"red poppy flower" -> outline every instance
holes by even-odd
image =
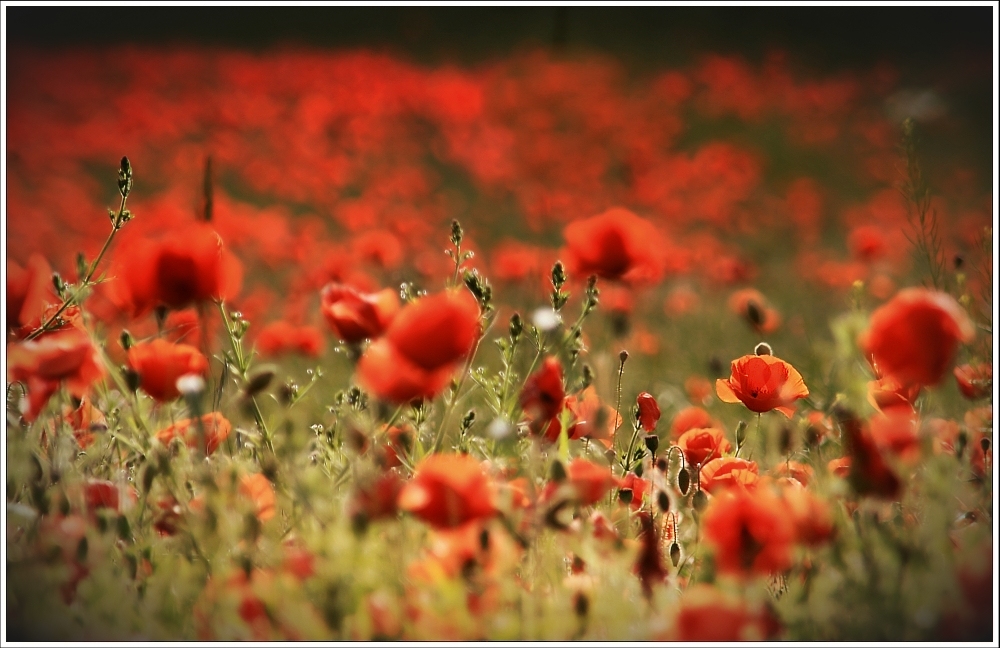
[[[671,426],[671,436],[675,439],[679,438],[683,433],[691,429],[700,428],[718,428],[722,426],[704,409],[697,406],[689,406],[679,411],[675,416]]]
[[[7,260],[6,292],[7,318],[6,324],[8,332],[13,331],[19,335],[29,333],[41,324],[43,313],[51,306],[60,302],[53,287],[53,271],[46,259],[38,254],[32,254],[26,268],[22,268],[13,260]]]
[[[992,385],[992,365],[988,363],[981,363],[977,365],[965,364],[955,368],[954,373],[959,389],[965,398],[974,400],[985,397],[990,393]]]
[[[717,428],[697,428],[686,431],[678,440],[677,445],[684,454],[687,464],[691,466],[699,466],[712,459],[719,457],[731,449],[731,444],[725,438],[723,431]]]
[[[962,307],[948,294],[920,288],[911,288],[900,291],[892,300],[873,312],[869,328],[859,337],[859,344],[880,375],[891,377],[904,386],[918,385],[929,386],[938,384],[947,372],[960,344],[970,342],[974,337],[974,327]]]
[[[377,339],[389,326],[400,308],[398,293],[388,288],[376,293],[363,293],[348,285],[337,283],[332,283],[325,286],[321,292],[321,311],[332,331],[341,339],[348,343],[358,343],[366,339]]]
[[[75,328],[71,328],[49,334],[30,341],[9,345],[7,349],[7,370],[8,382],[20,381],[27,385],[28,395],[28,409],[24,415],[27,420],[34,420],[60,384],[64,384],[72,395],[81,399],[85,396],[91,384],[105,376],[99,352],[85,332]]]
[[[81,448],[85,449],[93,443],[95,432],[106,431],[107,427],[105,415],[93,406],[89,397],[85,397],[80,400],[80,405],[75,409],[63,412],[65,419],[72,429],[74,437]]]
[[[630,508],[636,511],[641,509],[645,499],[645,495],[651,491],[651,481],[641,478],[630,472],[620,481],[620,489],[627,489],[632,491],[632,498],[629,504]]]
[[[662,263],[656,252],[663,249],[662,238],[657,228],[651,223],[622,208],[613,208],[592,218],[574,221],[565,228],[563,233],[567,244],[565,255],[569,273],[584,277],[594,274],[605,279],[632,282],[654,282],[660,279],[663,273]]]
[[[573,460],[566,468],[568,480],[576,495],[578,502],[582,505],[591,505],[601,500],[611,488],[620,484],[619,480],[613,476],[609,467],[596,464],[586,459],[579,458]]]
[[[468,522],[493,516],[496,510],[494,504],[494,488],[478,461],[469,455],[457,454],[432,454],[422,460],[416,467],[414,477],[401,489],[397,502],[400,509],[410,513],[436,528],[455,528]]]
[[[738,575],[763,574],[780,572],[791,566],[791,544],[795,538],[794,527],[780,499],[764,487],[752,490],[732,489],[719,494],[711,500],[704,514],[705,539],[715,548],[716,565],[720,572]]]
[[[274,489],[267,477],[259,473],[255,473],[241,476],[239,486],[239,494],[253,502],[256,516],[261,522],[265,522],[274,517],[276,513],[276,497]]]
[[[474,298],[466,291],[453,290],[422,298],[401,310],[383,336],[371,345],[359,361],[357,372],[359,382],[378,397],[399,403],[421,398],[433,398],[448,384],[459,363],[470,353],[479,335],[479,307]]]
[[[161,339],[156,339],[150,342],[137,343],[129,349],[127,357],[129,366],[139,374],[141,388],[153,398],[161,402],[173,400],[181,396],[176,384],[179,378],[188,374],[205,375],[210,367],[207,359],[194,347],[182,344],[174,344]]]
[[[370,521],[396,516],[398,510],[397,503],[404,484],[403,480],[393,471],[386,471],[371,479],[360,479],[355,484],[355,491],[351,498],[348,508],[351,519]]]
[[[280,320],[265,325],[258,334],[255,343],[255,347],[263,356],[270,357],[294,353],[309,357],[316,357],[320,355],[324,346],[323,336],[320,330],[312,326],[297,326],[284,320]]]
[[[655,397],[646,392],[642,392],[637,397],[637,404],[639,411],[639,418],[642,428],[648,432],[653,432],[661,416],[661,412]]]
[[[568,431],[568,439],[573,440],[587,438],[593,439],[610,448],[618,416],[615,409],[602,404],[594,386],[590,386],[579,393],[568,396],[564,402],[571,415]],[[561,425],[560,418],[552,418],[543,433],[544,438],[551,443],[558,442]]]
[[[241,264],[224,246],[218,234],[207,224],[198,222],[180,226],[162,239],[154,240],[132,241],[117,263],[117,287],[118,301],[136,316],[158,306],[179,309],[201,302],[234,297],[239,292],[243,272]]]
[[[211,455],[229,435],[231,431],[231,424],[220,412],[212,412],[201,417],[201,423],[204,429],[205,439],[205,447],[204,451],[206,455]],[[181,420],[155,433],[155,438],[165,445],[169,445],[172,440],[177,437],[183,439],[186,445],[193,448],[197,446],[199,441],[199,426],[195,420],[190,418]]]
[[[921,386],[917,384],[906,386],[899,384],[894,378],[887,376],[867,383],[868,401],[877,409],[887,414],[893,412],[913,413],[915,403],[920,394]]]
[[[761,413],[776,410],[790,418],[794,411],[793,404],[795,400],[808,396],[809,392],[800,374],[790,364],[771,355],[746,355],[731,362],[731,377],[727,380],[718,379],[716,383],[717,394],[723,402],[732,403],[742,402],[751,411]]]
[[[746,602],[711,585],[698,583],[692,586],[682,595],[673,633],[663,639],[687,642],[710,642],[760,641],[775,637],[781,629],[777,619],[765,607],[758,610],[749,608]]]
[[[565,397],[562,368],[558,359],[550,356],[545,359],[541,369],[530,375],[525,383],[520,396],[520,404],[531,424],[532,429],[536,430],[558,416],[563,406],[563,402]]]
[[[701,467],[700,480],[701,488],[709,493],[714,494],[739,486],[744,488],[753,487],[759,479],[758,467],[755,462],[735,457],[720,457],[707,462]]]
[[[795,528],[796,542],[809,546],[817,546],[827,541],[833,536],[835,529],[832,515],[826,502],[820,499],[809,490],[802,486],[785,486],[781,491],[781,496],[789,516]]]
[[[898,499],[902,491],[902,484],[898,476],[886,462],[871,435],[864,427],[863,422],[854,414],[843,409],[837,409],[835,413],[843,433],[844,444],[848,452],[849,466],[848,480],[855,493],[891,500]]]
[[[869,427],[871,436],[880,451],[896,456],[907,462],[912,462],[919,459],[921,452],[921,443],[916,419],[912,416],[904,413],[877,414],[869,420]]]

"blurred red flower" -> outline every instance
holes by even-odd
[[[887,376],[867,383],[868,400],[876,409],[887,414],[894,412],[913,413],[915,403],[920,394],[921,386],[917,384],[906,386],[899,384],[894,378]]]
[[[566,468],[568,481],[577,497],[578,502],[582,505],[590,505],[599,501],[611,488],[620,484],[619,480],[613,476],[610,468],[606,466],[601,466],[583,458],[576,458]]]
[[[804,486],[793,486],[784,486],[781,490],[781,495],[787,511],[795,529],[795,537],[797,542],[809,546],[817,546],[829,540],[835,532],[835,527],[832,515],[826,502],[822,500]]]
[[[139,374],[141,388],[153,398],[161,402],[173,400],[181,396],[176,384],[180,377],[191,374],[202,376],[206,374],[209,368],[208,360],[193,346],[182,344],[174,344],[161,339],[155,339],[149,342],[139,342],[129,349],[127,356],[129,366]]]
[[[809,392],[800,374],[790,364],[771,355],[747,355],[732,361],[731,366],[731,377],[727,380],[718,379],[716,383],[717,394],[723,402],[732,403],[741,402],[753,412],[764,413],[775,409],[790,418],[794,411],[793,404],[795,400],[808,396]]]
[[[369,479],[360,479],[356,482],[354,492],[348,505],[348,511],[352,520],[362,520],[366,522],[396,516],[398,509],[396,505],[405,482],[393,471],[389,470]]]
[[[683,433],[691,429],[721,427],[721,424],[716,421],[706,410],[698,406],[689,406],[679,411],[675,416],[671,426],[671,436],[675,439],[679,438]]]
[[[637,406],[639,410],[639,418],[642,428],[647,432],[653,432],[661,416],[661,412],[658,404],[656,398],[647,392],[641,392],[637,397]]]
[[[663,639],[687,642],[711,642],[760,641],[775,637],[781,629],[778,621],[767,608],[752,609],[743,601],[718,589],[712,585],[699,583],[691,586],[682,596],[673,631]]]
[[[239,489],[239,494],[252,502],[255,509],[255,515],[261,522],[265,522],[274,517],[276,513],[276,497],[274,489],[267,477],[259,473],[245,474],[240,478]]]
[[[637,511],[642,508],[645,499],[645,495],[651,491],[651,481],[636,476],[633,472],[629,472],[621,480],[619,488],[631,490],[632,494],[632,498],[629,505],[632,510]]]
[[[564,230],[566,263],[570,274],[585,277],[593,274],[605,279],[632,282],[657,282],[663,275],[662,263],[656,253],[664,248],[662,238],[656,226],[624,208],[613,208],[591,218],[573,221]]]
[[[359,382],[378,397],[400,403],[420,398],[433,398],[447,385],[456,369],[456,365],[471,352],[480,332],[479,318],[480,312],[476,300],[466,291],[449,290],[435,295],[424,297],[402,309],[381,338],[372,344],[361,358],[357,367]]]
[[[520,396],[520,404],[525,414],[531,423],[532,430],[536,431],[558,416],[562,409],[565,396],[563,381],[562,366],[557,358],[550,356],[545,359],[541,368],[529,376],[525,383]]]
[[[399,508],[412,514],[435,528],[455,528],[468,522],[493,516],[496,511],[494,503],[494,487],[478,461],[469,455],[459,454],[433,454],[426,457],[416,466],[413,478],[402,487],[397,502]]]
[[[73,328],[46,334],[34,340],[7,345],[7,379],[9,383],[20,381],[28,387],[28,408],[24,415],[26,420],[33,421],[60,384],[65,384],[69,392],[75,397],[81,399],[85,396],[91,384],[103,377],[105,373],[98,350],[84,331]]]
[[[992,365],[988,363],[981,363],[977,365],[965,364],[954,368],[954,374],[960,391],[967,399],[974,400],[985,397],[991,392],[992,384]]]
[[[944,376],[956,353],[960,343],[970,342],[975,336],[974,326],[961,306],[949,294],[920,288],[910,288],[901,291],[891,300],[872,314],[869,328],[859,337],[859,344],[879,375],[891,377],[904,386],[930,386],[938,384]]]
[[[201,302],[235,297],[241,287],[243,271],[241,263],[225,248],[219,235],[208,224],[197,222],[179,226],[162,239],[133,241],[116,261],[116,281],[117,301],[136,316],[158,306],[177,309]]]
[[[846,410],[841,408],[834,411],[842,431],[842,436],[847,452],[849,470],[847,478],[853,490],[860,495],[867,495],[889,500],[897,500],[902,492],[902,484],[899,478],[882,456],[875,441],[857,416]],[[843,468],[842,464],[828,465],[829,470],[836,473]]]
[[[341,339],[348,343],[358,343],[365,339],[375,339],[382,335],[391,323],[400,308],[399,298],[395,290],[387,288],[375,293],[363,293],[351,286],[338,283],[330,283],[321,290],[321,312],[332,331]]]
[[[707,462],[701,467],[700,480],[701,488],[709,493],[714,494],[739,486],[745,488],[754,486],[758,480],[758,467],[755,462],[735,457],[720,457]]]
[[[32,254],[26,268],[21,268],[15,261],[8,259],[6,265],[6,295],[7,317],[6,324],[8,335],[12,332],[19,337],[26,335],[41,324],[43,315],[50,306],[59,303],[53,284],[53,271],[46,259],[38,254]]]
[[[728,306],[732,312],[740,316],[759,334],[773,333],[780,327],[782,319],[777,310],[773,308],[763,294],[753,288],[746,288],[733,292],[728,301]]]
[[[309,357],[317,357],[321,354],[324,347],[323,335],[319,329],[313,326],[297,326],[285,320],[279,320],[265,325],[258,334],[255,343],[255,347],[263,356],[271,357],[294,353]]]
[[[752,574],[766,574],[784,571],[791,565],[791,545],[795,536],[795,529],[780,499],[767,488],[758,488],[753,490],[733,489],[722,492],[711,500],[704,514],[705,539],[715,548],[716,564],[719,572],[744,576]]]
[[[231,423],[219,412],[212,412],[201,417],[201,424],[204,428],[205,440],[205,446],[204,451],[206,455],[211,455],[229,435],[231,431]],[[195,448],[199,441],[199,426],[195,419],[188,418],[179,421],[158,431],[155,435],[156,439],[165,445],[169,445],[173,439],[179,437],[190,447]]]

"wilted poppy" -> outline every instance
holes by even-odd
[[[117,261],[116,288],[119,301],[136,316],[158,306],[177,309],[201,302],[235,297],[242,283],[242,265],[223,245],[221,238],[208,224],[198,222],[180,226],[161,239],[134,241]]]
[[[531,423],[532,429],[536,431],[556,417],[562,409],[565,396],[563,381],[562,366],[557,358],[550,356],[545,359],[540,369],[529,376],[526,380],[520,396],[520,404],[525,414]]]
[[[205,446],[203,451],[208,455],[212,454],[229,435],[231,431],[231,424],[220,412],[212,412],[201,417],[201,427],[204,431]],[[189,418],[181,420],[157,432],[155,438],[165,445],[169,445],[173,439],[179,437],[190,447],[197,447],[201,433],[197,421]]]
[[[494,503],[494,488],[478,461],[469,455],[457,454],[433,454],[424,458],[416,467],[414,476],[400,491],[397,502],[400,509],[408,512],[436,528],[454,528],[471,521],[491,517],[496,511]]]
[[[155,339],[149,342],[137,343],[129,349],[127,357],[129,366],[139,375],[140,385],[145,392],[158,401],[162,402],[174,400],[181,395],[177,387],[177,381],[180,377],[191,374],[202,376],[207,373],[209,366],[207,359],[195,348],[189,345],[171,343],[161,339]]]
[[[27,420],[34,420],[60,384],[64,384],[72,395],[82,400],[91,385],[105,375],[99,352],[85,332],[75,328],[68,328],[29,341],[8,345],[7,350],[7,374],[8,382],[20,381],[27,385],[28,395],[28,408],[24,415]]]
[[[664,269],[656,251],[663,249],[662,238],[656,226],[624,208],[613,208],[591,218],[573,221],[564,229],[566,262],[570,273],[582,276],[596,275],[604,279],[634,282],[655,282],[661,278]]]
[[[972,323],[960,305],[949,294],[920,288],[910,288],[901,291],[891,300],[872,314],[869,328],[859,337],[859,343],[879,375],[891,377],[902,386],[931,386],[939,383],[946,373],[961,343],[970,342],[974,337],[975,331]]]
[[[637,406],[639,410],[639,419],[641,427],[648,432],[653,432],[661,416],[661,412],[655,397],[646,392],[642,392],[637,397]]]
[[[433,398],[447,385],[456,369],[456,365],[470,353],[480,332],[478,303],[467,291],[450,290],[435,295],[424,297],[402,309],[381,338],[372,344],[361,358],[357,367],[357,374],[360,383],[380,398],[401,403],[420,398]]]
[[[793,405],[795,400],[808,396],[809,392],[800,374],[788,363],[772,355],[745,355],[731,362],[731,377],[726,380],[719,379],[716,383],[717,394],[723,402],[732,403],[742,402],[751,411],[761,413],[776,410],[790,418],[794,411]]]
[[[752,491],[733,489],[721,493],[711,500],[704,514],[705,539],[715,548],[716,565],[720,572],[739,575],[762,574],[781,572],[791,565],[791,545],[795,536],[795,530],[780,499],[767,488],[757,488]]]
[[[380,336],[389,326],[400,308],[399,298],[397,292],[388,288],[376,293],[363,293],[351,286],[339,283],[330,283],[321,290],[321,311],[329,327],[339,338],[348,343],[358,343],[366,339],[374,339]]]
[[[723,431],[717,428],[696,428],[687,431],[681,435],[677,442],[677,446],[681,449],[688,465],[699,466],[712,459],[719,457],[731,449],[731,444],[725,438]]]

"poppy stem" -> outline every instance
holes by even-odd
[[[234,359],[241,376],[245,381],[247,377],[248,362],[243,353],[242,343],[235,335],[230,321],[226,311],[224,301],[220,299],[217,303],[232,348]],[[274,450],[270,434],[263,419],[262,413],[256,400],[255,396],[249,396],[255,421],[261,433],[265,447],[273,453]]]

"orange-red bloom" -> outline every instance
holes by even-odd
[[[200,222],[187,224],[179,227],[160,240],[133,241],[118,262],[116,287],[119,299],[136,316],[158,306],[177,309],[200,302],[235,297],[241,287],[243,270],[240,262],[223,245],[221,238],[209,225]]]
[[[53,271],[46,259],[38,254],[32,254],[25,269],[12,260],[7,261],[6,291],[7,319],[6,324],[8,332],[14,331],[19,337],[28,333],[41,324],[43,314],[49,306],[59,302],[53,287]]]
[[[98,350],[85,332],[72,328],[49,334],[30,341],[9,345],[7,349],[7,382],[21,381],[28,387],[28,409],[25,413],[26,420],[34,420],[61,383],[65,384],[70,393],[77,398],[83,398],[92,383],[103,377],[104,373]]]
[[[777,620],[766,608],[752,609],[743,601],[718,589],[711,585],[699,583],[692,586],[682,596],[674,630],[666,639],[687,642],[706,642],[761,641],[775,636],[781,630]]]
[[[591,218],[573,221],[563,230],[567,245],[565,252],[567,265],[571,274],[582,276],[596,275],[605,279],[632,282],[654,282],[660,279],[663,273],[662,262],[656,253],[663,248],[661,235],[655,225],[622,208],[613,208]]]
[[[684,454],[687,464],[693,466],[699,466],[712,459],[719,457],[731,449],[731,445],[725,438],[723,431],[717,428],[695,428],[683,433],[678,440],[677,444]]]
[[[263,356],[278,356],[290,353],[297,353],[304,356],[315,357],[320,355],[324,347],[323,335],[319,329],[313,326],[297,326],[284,320],[279,320],[263,326],[256,339],[255,346]]]
[[[917,384],[907,386],[901,385],[893,378],[889,376],[867,382],[868,401],[878,410],[888,414],[894,412],[913,413],[915,403],[920,394],[921,386]]]
[[[256,516],[262,523],[276,516],[276,497],[274,489],[267,477],[259,473],[255,473],[242,476],[239,485],[239,493],[248,499],[254,504]]]
[[[569,483],[572,487],[580,504],[585,505],[594,504],[604,497],[611,488],[620,484],[619,480],[613,476],[609,467],[601,466],[583,458],[578,458],[569,463],[566,470]]]
[[[562,367],[558,359],[550,356],[545,359],[541,369],[530,375],[525,383],[520,396],[520,404],[525,414],[531,423],[532,430],[536,430],[557,416],[562,409],[565,393],[563,383]]]
[[[709,461],[702,466],[700,477],[701,488],[710,493],[715,494],[738,486],[746,488],[754,486],[758,480],[758,466],[755,462],[735,457],[720,457]]]
[[[410,513],[436,528],[454,528],[471,521],[491,517],[495,512],[493,485],[479,463],[472,456],[460,454],[432,454],[423,459],[416,467],[414,476],[400,491],[397,503],[400,509]]]
[[[902,386],[931,386],[939,383],[946,373],[957,351],[959,344],[972,341],[975,331],[972,323],[960,305],[948,294],[920,288],[911,288],[900,291],[892,300],[873,312],[868,330],[860,336],[859,343],[879,375],[892,377]]]
[[[365,339],[375,339],[384,333],[400,309],[399,297],[396,291],[388,288],[373,294],[363,293],[351,286],[338,283],[330,283],[321,290],[321,311],[331,330],[341,339],[349,343],[358,343]]]
[[[731,362],[731,377],[727,380],[718,379],[716,383],[717,394],[723,402],[732,403],[742,402],[751,411],[761,413],[776,410],[790,418],[794,411],[793,405],[795,400],[808,396],[809,392],[800,374],[790,364],[771,355],[746,355]]]
[[[981,363],[977,365],[965,364],[955,368],[954,373],[960,392],[968,399],[973,400],[985,397],[990,393],[992,384],[992,365],[988,363]]]
[[[201,417],[201,424],[204,430],[205,440],[204,454],[212,454],[229,435],[231,431],[231,424],[220,412],[212,412]],[[198,446],[200,433],[198,423],[192,418],[181,420],[157,432],[155,438],[165,445],[169,445],[172,440],[178,437],[184,440],[185,444],[193,448]]]
[[[705,539],[715,548],[716,565],[720,572],[741,575],[774,573],[782,571],[791,565],[791,544],[795,536],[795,530],[780,499],[764,487],[752,490],[732,489],[721,493],[711,500],[704,514]]]
[[[150,342],[138,343],[128,350],[128,365],[139,374],[141,388],[157,401],[164,402],[178,398],[180,394],[176,384],[180,377],[191,374],[202,376],[207,373],[209,366],[207,359],[194,347],[182,344],[174,344],[161,339],[156,339]]]
[[[433,398],[447,385],[456,369],[456,365],[470,354],[480,332],[478,303],[467,291],[450,290],[438,294],[422,298],[401,310],[383,336],[371,345],[360,360],[357,369],[359,382],[380,398],[401,403],[420,398]]]
[[[721,426],[706,410],[698,406],[689,406],[679,411],[675,416],[671,426],[671,436],[675,439],[679,438],[683,433],[691,429],[700,428],[717,428]]]
[[[809,546],[817,546],[827,541],[833,536],[835,529],[832,515],[826,502],[820,499],[805,487],[799,486],[787,486],[781,489],[782,498],[789,516],[793,522],[797,542]]]

